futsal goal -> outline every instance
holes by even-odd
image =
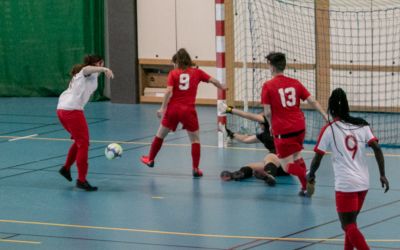
[[[262,112],[260,101],[262,84],[271,77],[267,64],[266,56],[273,51],[285,53],[287,58],[286,75],[300,80],[322,105],[326,109],[329,96],[333,89],[340,87],[346,91],[353,114],[364,118],[372,125],[374,132],[382,144],[399,146],[400,96],[400,0],[314,0],[215,0],[224,4],[225,23],[224,27],[225,57],[224,73],[229,90],[226,96],[226,102],[230,105],[252,112]],[[315,141],[324,123],[318,112],[308,110],[307,105],[303,104],[305,112],[307,128],[306,141]],[[248,133],[255,133],[256,124],[235,116],[227,115],[227,126],[233,130]]]

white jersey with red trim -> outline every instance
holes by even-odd
[[[332,150],[332,161],[335,179],[335,190],[343,192],[354,192],[366,190],[369,188],[369,173],[367,164],[365,162],[365,157],[366,145],[378,139],[373,134],[369,126],[357,126],[337,120],[323,127],[321,131],[316,145],[314,151],[321,154],[325,154],[328,150]]]

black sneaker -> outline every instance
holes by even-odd
[[[276,180],[272,175],[268,174],[266,174],[266,176],[264,178],[265,183],[270,186],[275,186],[276,184]]]
[[[68,170],[63,166],[59,171],[60,175],[61,175],[67,179],[67,180],[71,182],[72,180],[71,174],[70,170]]]
[[[76,182],[76,187],[82,189],[86,190],[87,191],[97,191],[98,189],[97,187],[93,186],[90,185],[88,181],[82,182],[78,180]]]
[[[193,172],[193,177],[202,177],[203,176],[203,172],[198,168],[193,168],[192,174]]]
[[[312,195],[313,194],[309,194],[307,191],[308,190],[303,190],[303,189],[299,191],[298,195],[304,197],[309,197],[309,199]]]
[[[308,196],[310,197],[314,194],[315,190],[315,180],[309,180],[311,181],[307,181],[306,189],[307,193]]]
[[[222,171],[220,175],[220,178],[224,181],[231,181],[233,179],[232,174],[231,172],[227,171]]]

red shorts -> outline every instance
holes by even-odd
[[[305,137],[305,130],[304,132],[296,136],[287,138],[275,138],[274,136],[274,142],[278,158],[284,158],[302,150]]]
[[[336,191],[336,204],[337,212],[341,213],[350,212],[355,212],[360,211],[363,205],[368,190],[364,190],[366,191],[352,192],[344,192]]]
[[[183,129],[185,129],[190,132],[194,132],[198,130],[199,130],[199,125],[198,120],[197,113],[194,107],[195,106],[188,106],[174,105],[172,106],[168,106],[168,107],[165,113],[161,122],[161,124],[165,127],[169,128],[170,130],[175,131],[179,123],[182,123],[183,127]]]

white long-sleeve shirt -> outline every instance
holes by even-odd
[[[71,80],[68,88],[60,95],[57,107],[57,109],[70,110],[83,110],[85,105],[86,105],[94,91],[97,89],[98,85],[98,80],[97,80],[99,73],[93,73],[85,77],[82,70],[74,76]]]

